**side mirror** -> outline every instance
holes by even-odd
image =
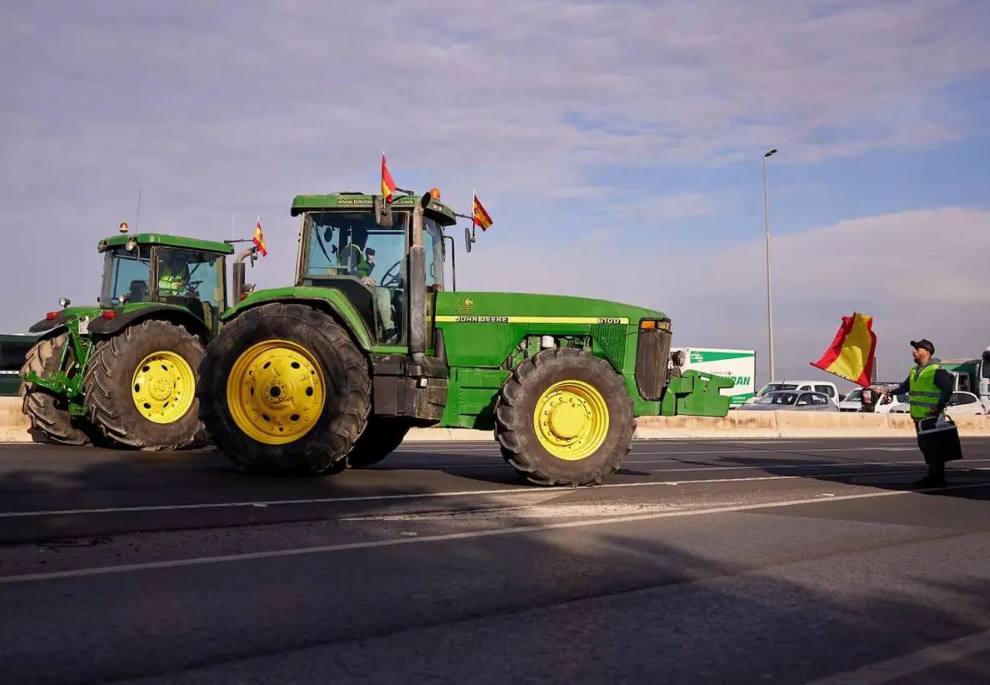
[[[471,253],[472,239],[470,229],[467,227],[465,227],[465,246],[466,252]]]

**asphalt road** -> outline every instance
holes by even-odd
[[[409,443],[376,468],[316,480],[256,478],[235,473],[215,451],[155,454],[24,445],[0,445],[0,680],[6,684],[133,681],[164,683],[291,682],[609,683],[990,682],[990,439],[964,440],[965,460],[952,466],[948,488],[912,491],[923,470],[913,440],[639,441],[621,471],[600,488],[535,488],[518,482],[490,443]]]

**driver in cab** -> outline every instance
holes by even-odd
[[[375,304],[384,334],[384,342],[391,343],[398,341],[397,331],[394,324],[390,288],[379,286],[371,275],[375,267],[375,249],[369,246],[362,251],[356,244],[352,243],[348,247],[354,250],[359,259],[353,271],[359,276],[362,284],[373,290]]]
[[[187,262],[181,255],[174,252],[167,252],[160,260],[159,265],[158,288],[159,296],[181,296],[188,294],[190,275]]]

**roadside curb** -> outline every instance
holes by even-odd
[[[831,438],[858,438],[913,437],[914,429],[910,416],[825,412],[761,412],[735,411],[724,417],[675,416],[671,417],[642,417],[637,420],[635,439],[720,439]],[[0,397],[0,442],[13,443],[32,442],[29,421],[22,412],[20,397]],[[441,442],[493,442],[493,431],[458,428],[412,428],[405,439],[410,442],[436,441]],[[990,436],[990,415],[955,418],[961,436],[967,437]]]

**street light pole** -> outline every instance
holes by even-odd
[[[766,260],[767,303],[769,356],[769,371],[770,377],[768,382],[776,381],[774,354],[773,322],[772,307],[771,264],[770,231],[768,189],[767,159],[778,151],[774,148],[766,152],[763,157],[764,185],[764,206],[765,226]]]

